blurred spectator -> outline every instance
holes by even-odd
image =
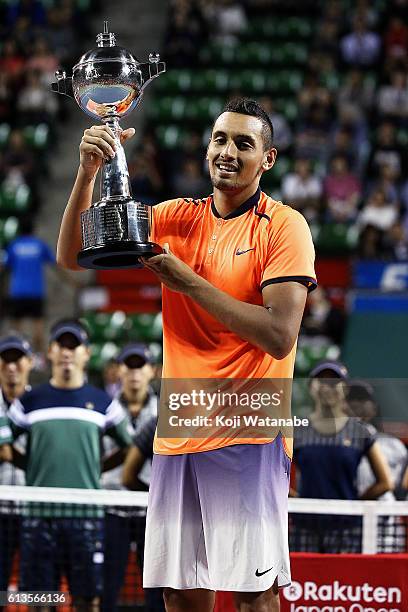
[[[348,386],[347,393],[347,402],[350,410],[350,414],[373,426],[373,422],[378,416],[378,407],[374,398],[374,391],[370,384],[364,381],[354,381]],[[393,489],[398,490],[401,484],[404,469],[408,460],[408,452],[402,441],[394,436],[381,432],[377,432],[377,441],[387,462],[391,472],[393,483]],[[359,464],[357,478],[357,486],[360,493],[361,494],[376,481],[370,465],[366,458],[363,458]],[[395,499],[394,493],[388,490],[380,499],[387,499],[391,500]]]
[[[0,172],[4,181],[12,183],[15,187],[21,184],[25,183],[33,187],[34,178],[34,158],[26,144],[22,130],[14,129],[10,135],[7,148],[3,156],[2,163],[0,167]]]
[[[0,59],[0,71],[6,75],[10,83],[15,84],[19,79],[25,67],[25,59],[19,51],[15,42],[11,37],[10,39],[5,40],[2,47]]]
[[[177,0],[173,3],[171,16],[165,38],[163,55],[172,67],[186,67],[186,60],[189,66],[194,66],[197,62],[200,45],[205,28],[203,20],[200,12],[194,4],[181,0]]]
[[[132,157],[129,164],[129,170],[132,192],[135,200],[147,204],[152,204],[159,201],[159,197],[162,187],[162,179],[153,161],[142,151],[138,150]]]
[[[235,43],[239,34],[247,28],[247,19],[245,11],[244,4],[238,0],[219,0],[210,5],[211,9],[211,21],[212,25],[211,32],[224,43],[231,44]]]
[[[343,311],[331,303],[324,288],[319,286],[308,296],[307,307],[302,324],[303,330],[309,335],[315,335],[324,336],[328,338],[337,345],[341,345],[344,334],[346,321],[346,317]]]
[[[21,219],[20,227],[21,235],[15,239],[7,246],[6,251],[5,267],[9,271],[10,277],[8,296],[8,307],[7,311],[13,326],[16,330],[21,331],[24,320],[29,321],[33,326],[32,332],[33,346],[36,351],[41,351],[44,347],[44,323],[46,292],[44,269],[46,265],[51,265],[64,283],[76,284],[68,273],[57,267],[54,253],[46,243],[33,235],[33,222],[31,216]]]
[[[396,70],[390,74],[390,84],[380,87],[377,99],[377,106],[379,114],[383,117],[393,120],[400,125],[408,124],[408,93],[407,72],[400,70]]]
[[[398,209],[400,201],[398,185],[398,176],[395,167],[387,164],[384,164],[379,167],[379,175],[378,180],[371,182],[369,192],[370,194],[376,190],[380,190],[384,193],[386,201],[394,204]]]
[[[293,207],[300,211],[309,222],[317,219],[320,209],[322,190],[322,182],[318,175],[312,171],[312,165],[309,159],[297,159],[295,163],[295,168],[293,173],[289,173],[283,178],[282,187],[282,198],[286,201]]]
[[[381,44],[381,40],[378,34],[367,29],[364,17],[356,16],[353,21],[353,31],[341,39],[341,48],[342,58],[345,63],[350,65],[362,67],[371,67],[377,60],[380,52]]]
[[[69,66],[70,61],[74,61],[79,58],[72,58],[72,54],[76,52],[78,28],[73,28],[73,10],[69,5],[65,4],[65,6],[52,6],[48,11],[48,23],[49,27],[46,31],[45,35],[50,47],[59,59],[61,64],[66,62]]]
[[[176,175],[174,179],[174,185],[173,189],[176,194],[189,194],[189,197],[196,198],[201,198],[210,188],[208,181],[202,176],[201,165],[196,159],[186,159],[183,164],[180,170]]]
[[[110,359],[105,365],[103,369],[103,387],[105,391],[112,399],[120,393],[121,389],[121,382],[119,376],[119,365],[115,359]]]
[[[303,115],[307,115],[312,107],[320,106],[328,107],[331,103],[331,95],[329,90],[320,84],[317,74],[313,72],[309,72],[305,77],[302,88],[299,90],[298,99],[299,106]]]
[[[42,83],[49,88],[49,84],[54,78],[55,72],[59,66],[59,62],[55,54],[52,53],[47,41],[45,38],[38,38],[34,41],[32,53],[27,62],[27,70],[31,71],[35,70],[40,71]]]
[[[279,152],[283,152],[287,151],[292,143],[293,137],[290,126],[283,114],[278,112],[276,109],[272,98],[268,96],[264,96],[259,101],[259,102],[271,120],[273,127],[273,137],[274,145],[278,150]]]
[[[327,155],[327,136],[330,132],[332,127],[332,120],[331,113],[327,105],[319,104],[316,103],[311,105],[299,127],[296,137],[296,156],[316,160],[325,163]]]
[[[138,563],[142,572],[144,547],[145,515],[140,509],[118,512],[112,511],[106,512],[105,521],[104,594],[101,608],[103,612],[114,612],[117,608],[117,600],[124,580],[131,543],[136,542]],[[137,439],[139,435],[146,436],[146,426],[154,420],[154,430],[157,417],[157,397],[149,386],[153,376],[153,371],[150,353],[145,345],[132,343],[123,347],[118,356],[119,368],[118,372],[122,386],[122,391],[118,399],[129,418],[132,438]],[[143,452],[144,461],[138,466],[137,474],[132,474],[132,489],[147,490],[150,480],[153,440],[151,438],[151,447]],[[123,489],[123,465],[102,474],[101,483],[104,489]],[[104,470],[109,469],[111,459],[119,448],[107,439],[104,444]],[[152,612],[165,611],[162,597],[159,607],[149,606],[150,589],[146,594],[148,610]]]
[[[310,375],[310,392],[314,402],[313,412],[309,416],[309,427],[299,428],[294,440],[294,461],[300,476],[299,490],[290,492],[301,497],[320,499],[376,499],[392,487],[392,483],[389,469],[377,443],[375,429],[358,420],[348,417],[346,399],[346,383],[347,371],[344,365],[336,362],[322,362],[313,369]],[[301,551],[329,553],[361,552],[361,521],[359,517],[293,515],[294,529],[290,531],[292,551]],[[375,475],[375,481],[359,495],[356,485],[357,472],[360,461],[363,456],[367,457]]]
[[[337,108],[339,113],[346,106],[349,110],[354,120],[362,120],[371,109],[374,93],[374,85],[372,81],[364,78],[363,72],[357,69],[353,69],[348,72],[345,79],[344,84],[340,87],[336,97],[337,99]]]
[[[8,123],[13,119],[12,111],[13,105],[13,92],[11,87],[7,76],[4,72],[0,71],[0,122],[3,123],[3,122]]]
[[[391,18],[385,33],[384,42],[384,49],[387,57],[396,60],[400,60],[406,58],[408,54],[408,27],[401,18],[400,16],[394,14]]]
[[[28,70],[26,74],[26,85],[21,89],[17,98],[17,110],[19,113],[19,121],[23,124],[36,124],[44,122],[49,123],[51,122],[58,109],[57,96],[53,95],[49,88],[44,86],[41,80],[41,74],[39,70]]]
[[[324,181],[324,194],[327,206],[326,215],[327,220],[342,223],[348,223],[356,220],[358,203],[361,196],[361,185],[359,179],[351,172],[346,158],[342,156],[338,156],[332,159],[330,166],[330,171]]]
[[[18,0],[20,1],[10,3],[7,14],[7,22],[8,26],[13,27],[19,18],[24,17],[35,27],[44,25],[46,21],[46,14],[44,4],[39,0]]]
[[[353,142],[353,137],[351,128],[341,125],[335,130],[333,146],[330,153],[331,153],[330,158],[341,157],[347,159],[348,167],[353,169],[356,173],[358,167],[357,160],[357,152]]]
[[[383,232],[387,232],[397,220],[398,216],[398,210],[395,203],[386,199],[386,194],[380,189],[376,189],[372,194],[367,203],[366,203],[358,216],[357,222],[358,226],[362,229],[369,225]]]
[[[408,261],[408,237],[407,228],[400,222],[396,222],[389,229],[384,238],[383,248],[386,256],[392,260],[403,261]]]
[[[312,48],[322,54],[335,58],[338,56],[338,41],[340,26],[340,22],[327,19],[323,19],[319,25],[316,38]]]
[[[376,135],[376,140],[369,158],[367,166],[367,172],[369,177],[378,177],[381,165],[390,165],[393,169],[397,178],[406,176],[407,160],[407,153],[405,149],[397,143],[395,126],[391,122],[385,121],[379,125]]]
[[[30,389],[29,382],[29,376],[33,366],[32,351],[28,342],[20,336],[11,334],[0,338],[0,409],[6,417],[11,403]],[[13,560],[19,545],[21,517],[17,514],[9,513],[5,507],[4,512],[0,510],[0,591],[7,591],[12,570]],[[0,462],[0,485],[6,486],[15,485],[21,486],[25,484],[25,475],[23,470],[8,462]],[[7,430],[11,431],[6,420],[0,419],[0,445]],[[18,449],[19,452],[24,452],[26,441],[25,439]],[[11,447],[9,447],[10,453],[7,461],[11,461]],[[8,442],[12,442],[12,436]],[[0,605],[0,610],[4,609]]]

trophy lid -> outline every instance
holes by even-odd
[[[136,57],[129,51],[123,47],[116,45],[116,38],[114,33],[108,31],[108,22],[104,20],[104,31],[98,34],[96,38],[97,47],[89,51],[82,55],[78,62],[73,68],[73,74],[77,70],[87,66],[88,65],[103,62],[119,62],[122,64],[132,64],[136,66],[140,63]]]

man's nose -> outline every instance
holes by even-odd
[[[13,361],[8,363],[6,367],[8,372],[13,372],[17,370],[18,369],[18,365],[17,362]]]
[[[234,142],[232,141],[227,141],[221,153],[221,157],[228,159],[235,158],[237,152],[237,148]]]

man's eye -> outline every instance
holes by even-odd
[[[217,137],[219,138],[215,138],[214,141],[217,144],[222,144],[226,141],[221,137]]]

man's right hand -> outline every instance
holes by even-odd
[[[96,175],[103,162],[115,157],[116,146],[115,135],[111,128],[106,125],[97,125],[85,130],[80,145],[80,165],[88,178],[93,179]],[[122,143],[134,136],[135,131],[132,127],[128,129],[120,132],[120,142]]]

